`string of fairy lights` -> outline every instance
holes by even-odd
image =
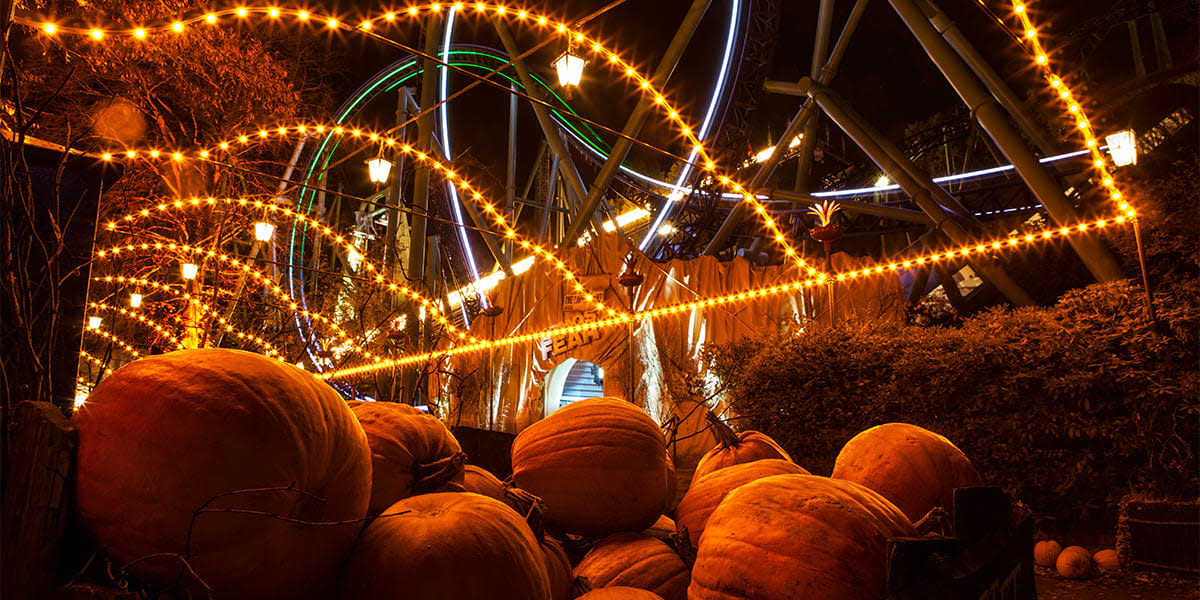
[[[231,16],[238,20],[260,15],[276,21],[288,15],[303,23],[323,23],[329,30],[350,30],[374,35],[379,26],[396,23],[401,17],[419,18],[426,14],[451,11],[464,15],[497,16],[520,24],[542,29],[566,38],[569,44],[592,53],[596,58],[594,62],[605,65],[634,84],[636,90],[652,99],[654,105],[677,130],[697,158],[695,166],[715,177],[720,184],[752,206],[769,233],[769,237],[804,272],[814,274],[818,271],[809,265],[789,242],[776,221],[768,216],[768,209],[741,183],[728,175],[717,172],[717,164],[680,111],[659,88],[630,61],[626,60],[599,40],[564,22],[520,8],[483,2],[467,3],[462,2],[448,3],[435,2],[427,4],[413,4],[403,11],[389,11],[380,16],[365,19],[355,26],[330,16],[320,16],[308,11],[277,7],[241,7],[214,12],[154,27],[141,27],[121,29],[86,28],[63,26],[51,21],[17,17],[16,22],[39,28],[44,33],[51,36],[67,34],[88,35],[95,41],[116,38],[146,40],[150,35],[163,34],[183,35],[190,27],[201,24],[215,27]],[[208,150],[201,150],[204,158]]]
[[[992,255],[1037,242],[1090,232],[1136,219],[1136,213],[1119,190],[1087,114],[1064,80],[1054,72],[1049,56],[1032,21],[1027,3],[1013,3],[1012,11],[1033,61],[1082,136],[1098,178],[1118,212],[1115,216],[985,241],[906,259],[880,263],[854,270],[827,275],[808,265],[786,238],[767,207],[745,185],[720,171],[707,150],[670,100],[631,64],[600,42],[565,23],[521,9],[486,3],[434,3],[414,5],[353,24],[303,11],[273,7],[238,7],[157,26],[114,29],[73,27],[19,16],[17,22],[39,28],[45,35],[83,34],[95,41],[124,38],[140,41],[159,34],[181,35],[194,26],[217,26],[230,17],[241,20],[257,14],[275,20],[289,15],[299,22],[317,23],[329,29],[369,32],[407,16],[416,17],[445,10],[502,17],[543,28],[567,38],[573,46],[590,50],[598,63],[608,65],[653,99],[653,103],[692,148],[699,169],[750,204],[771,237],[808,277],[791,282],[632,313],[614,309],[586,294],[607,318],[492,340],[480,340],[458,330],[457,345],[447,349],[389,359],[358,349],[372,363],[321,374],[326,379],[347,377],[386,368],[416,364],[443,357],[543,339],[555,335],[612,326],[730,303],[751,300],[834,281],[846,281],[973,255]],[[219,151],[232,151],[253,141],[290,134],[343,134],[392,147],[398,142],[382,133],[320,125],[298,125],[244,134],[191,153],[136,149],[104,154],[105,160],[147,158],[181,162],[188,159],[213,160]],[[421,151],[405,144],[401,150],[453,182],[482,207],[507,239],[513,239],[558,270],[565,281],[576,281],[577,290],[583,291],[574,274],[551,250],[521,238],[503,215],[448,163],[444,164]],[[141,249],[169,250],[208,256],[228,263],[254,277],[284,299],[291,309],[321,321],[322,317],[312,311],[300,311],[296,303],[264,274],[236,258],[183,244],[142,244],[118,246],[97,252],[98,257]],[[333,235],[332,229],[289,209],[259,202],[260,206],[278,212],[324,235]],[[435,311],[437,304],[421,297],[414,290],[403,292]],[[342,328],[325,319],[347,343],[353,344]],[[120,219],[128,222],[150,213],[145,209]],[[96,327],[88,329],[99,335],[112,336]],[[354,246],[334,235],[343,248]],[[108,229],[115,229],[117,222],[109,222]],[[377,274],[379,283],[387,279]]]

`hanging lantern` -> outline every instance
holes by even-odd
[[[257,241],[263,242],[267,242],[271,241],[275,230],[275,226],[268,222],[257,222],[255,225],[255,237]]]
[[[372,183],[379,184],[385,183],[388,179],[393,164],[380,156],[366,161],[369,172],[369,178]]]
[[[556,70],[561,88],[562,87],[578,86],[582,77],[582,71],[586,63],[584,59],[574,54],[569,50],[558,57],[552,64]]]
[[[102,318],[98,316],[91,316],[88,320],[88,329],[97,329],[101,326],[102,322]]]
[[[182,264],[182,277],[186,280],[194,280],[198,273],[198,266],[191,262]]]
[[[141,293],[135,293],[130,294],[129,302],[131,307],[136,308],[140,306],[142,302],[143,297]]]
[[[1136,139],[1133,130],[1123,130],[1106,136],[1105,140],[1107,144],[1115,166],[1125,166],[1137,163],[1137,154]]]

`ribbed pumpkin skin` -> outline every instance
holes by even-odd
[[[956,446],[943,436],[913,425],[901,423],[890,423],[871,428],[856,435],[844,446],[837,457],[831,477],[855,482],[864,485],[881,494],[902,510],[913,522],[918,521],[936,505],[953,511],[954,488],[982,485],[982,480],[968,459]]]
[[[739,443],[735,445],[725,445],[719,444],[704,454],[698,463],[692,478],[693,484],[708,474],[727,467],[763,459],[775,459],[792,460],[786,451],[767,435],[756,431],[744,431],[736,434]]]
[[[516,512],[500,501],[474,493],[446,492],[413,496],[396,502],[368,527],[357,544],[344,572],[340,597],[345,600],[424,600],[462,598],[486,598],[494,600],[549,600],[551,596],[542,551],[525,522]]]
[[[621,586],[596,589],[578,597],[576,600],[663,600],[662,597],[654,593],[636,588]]]
[[[918,535],[915,529],[901,511],[875,492],[853,483],[818,476],[789,474],[766,477],[746,484],[729,493],[712,514],[701,537],[688,594],[689,600],[769,599],[774,600],[882,600],[886,594],[886,540],[890,537]]]
[[[193,525],[189,557],[185,545],[192,517],[199,508],[252,510],[312,522],[362,519],[367,511],[371,473],[370,452],[362,429],[337,392],[301,369],[251,353],[226,349],[198,349],[147,357],[121,368],[99,384],[73,418],[80,440],[76,473],[76,504],[79,515],[118,565],[159,552],[183,555],[219,598],[282,598],[321,597],[335,581],[338,567],[351,548],[361,524],[304,526],[264,515],[224,512],[201,512]],[[181,564],[172,558],[138,562],[129,569],[146,583],[163,586],[174,584]],[[222,496],[237,491],[291,486],[293,491],[268,491]]]
[[[679,531],[686,527],[691,545],[696,547],[709,517],[726,495],[738,487],[755,480],[774,475],[787,474],[809,474],[809,472],[789,461],[778,459],[763,459],[751,462],[735,465],[716,471],[693,483],[676,510],[676,524]]]
[[[437,419],[409,405],[390,402],[370,402],[350,401],[349,404],[365,430],[371,450],[373,471],[370,514],[378,514],[397,500],[422,492],[432,491],[448,483],[462,483],[462,462],[454,463],[454,457],[462,452],[459,444],[447,428]]]
[[[574,572],[577,577],[586,577],[595,587],[622,586],[633,587],[654,592],[666,600],[683,600],[686,596],[690,575],[687,567],[677,553],[664,543],[638,532],[622,532],[608,536],[597,543],[576,567]]]
[[[666,504],[667,482],[665,440],[658,425],[641,409],[620,399],[593,398],[572,403],[529,427],[515,438],[512,448],[513,479],[516,486],[543,499],[546,506],[545,518],[569,532],[587,536],[599,536],[618,531],[642,530],[654,523]]]
[[[505,497],[503,482],[490,472],[475,465],[465,465],[462,487],[464,491],[476,493],[503,501]]]
[[[544,536],[540,546],[544,556],[552,600],[567,600],[570,596],[574,577],[569,559],[561,543],[557,540],[549,536]]]

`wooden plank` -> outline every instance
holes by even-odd
[[[46,597],[53,585],[60,544],[69,509],[69,487],[72,483],[74,459],[78,442],[74,427],[56,406],[49,402],[20,402],[15,411],[10,468],[7,477],[0,520],[3,531],[2,549],[0,553],[4,558],[4,567],[0,573],[0,596],[6,599],[20,600]]]

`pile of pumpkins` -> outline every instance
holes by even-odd
[[[575,402],[525,429],[513,442],[511,483],[468,464],[458,442],[439,420],[403,404],[344,401],[335,390],[301,369],[250,353],[220,349],[183,350],[135,361],[103,380],[74,418],[80,440],[76,474],[77,513],[114,562],[154,590],[190,598],[494,599],[499,600],[671,600],[721,598],[866,600],[885,598],[886,539],[918,535],[913,523],[936,506],[951,507],[954,488],[982,484],[973,466],[950,441],[925,429],[894,423],[867,429],[845,444],[830,478],[809,474],[769,437],[753,431],[736,433],[713,418],[720,443],[703,456],[685,493],[679,493],[662,430],[645,411],[623,400],[599,398]]]
[[[1118,553],[1112,549],[1103,549],[1093,554],[1081,546],[1070,546],[1064,549],[1056,540],[1044,540],[1036,543],[1034,549],[1034,561],[1038,566],[1055,570],[1060,577],[1071,579],[1084,579],[1095,575],[1097,571],[1108,572],[1117,570],[1121,567]]]

